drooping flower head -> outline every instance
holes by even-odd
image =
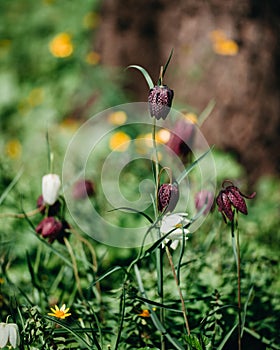
[[[174,94],[174,91],[168,88],[168,86],[164,85],[156,85],[149,91],[148,100],[151,117],[155,117],[157,120],[161,119],[165,120],[169,112],[171,107]]]
[[[0,347],[1,349],[6,347],[10,345],[12,348],[16,348],[20,344],[20,340],[18,327],[17,324],[13,323],[7,323],[1,322],[0,325]]]
[[[191,153],[191,149],[193,145],[195,134],[196,129],[195,124],[196,122],[195,115],[190,113],[184,114],[184,118],[177,121],[176,122],[172,130],[171,136],[166,144],[171,151],[172,151],[179,157],[184,161],[187,161],[188,157]]]
[[[218,207],[218,211],[222,213],[224,220],[228,219],[231,223],[234,218],[234,208],[237,212],[239,211],[246,216],[248,214],[246,202],[245,202],[244,198],[251,199],[255,197],[256,191],[249,196],[244,194],[235,186],[234,186],[232,182],[228,180],[225,180],[222,185],[223,189],[219,193],[216,199],[216,203]],[[229,183],[230,185],[225,187],[225,183]]]
[[[95,193],[95,188],[94,183],[90,180],[86,180],[82,179],[75,182],[72,189],[72,197],[77,200],[85,199],[86,198],[94,195]]]
[[[202,189],[202,190],[195,194],[195,207],[198,212],[204,207],[205,207],[204,212],[203,210],[203,215],[207,215],[210,211],[212,208],[213,203],[214,199],[214,195],[213,192],[205,189]]]
[[[64,244],[64,242],[63,238],[69,236],[69,232],[66,230],[70,228],[70,227],[68,223],[65,220],[61,221],[57,219],[54,217],[46,217],[38,224],[36,228],[36,232],[42,235],[43,238],[47,238],[49,242],[49,243],[53,243],[56,239],[59,243]]]
[[[179,189],[177,183],[170,183],[166,184],[162,184],[159,188],[158,193],[158,210],[161,212],[172,212],[175,208],[178,202],[179,198]]]
[[[186,213],[176,213],[172,214],[168,214],[164,216],[163,217],[161,225],[160,232],[164,235],[170,232],[166,241],[172,240],[171,247],[171,248],[175,250],[182,239],[184,233],[185,235],[190,232],[189,231],[186,227],[190,224],[190,220],[187,218],[188,214]]]
[[[49,205],[53,205],[56,201],[58,199],[59,191],[61,186],[61,182],[59,176],[55,174],[48,174],[42,177],[42,194],[44,202]]]

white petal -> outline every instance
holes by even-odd
[[[162,219],[161,229],[160,229],[163,234],[167,233],[173,229],[179,224],[181,220],[179,216],[179,219],[178,216],[173,214],[174,215],[166,216]]]
[[[13,348],[16,348],[18,344],[19,346],[19,341],[18,326],[15,324],[8,324],[9,330],[9,341]]]
[[[57,199],[59,194],[59,190],[61,186],[61,182],[59,176],[55,174],[49,174],[42,177],[42,191],[43,199],[46,204],[53,205]]]
[[[176,240],[172,241],[172,242],[170,246],[173,250],[176,250],[177,246],[178,248],[179,240]]]
[[[8,341],[9,335],[9,330],[6,323],[0,323],[0,348],[2,348],[6,346]]]

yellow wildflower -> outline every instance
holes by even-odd
[[[100,55],[96,52],[93,51],[87,54],[85,59],[87,63],[91,65],[95,65],[99,63],[100,61]]]
[[[237,54],[239,49],[237,44],[235,41],[231,40],[223,40],[225,41],[217,42],[215,43],[213,47],[214,51],[218,54],[228,56],[233,56]]]
[[[109,123],[113,124],[114,125],[121,125],[125,123],[127,119],[127,114],[123,111],[117,111],[110,114],[109,113],[108,119]]]
[[[5,147],[5,151],[8,157],[12,159],[16,159],[20,158],[22,150],[22,147],[20,141],[16,139],[12,139],[8,141]]]
[[[220,55],[231,56],[233,56],[237,54],[239,49],[238,45],[234,40],[228,39],[225,33],[221,30],[215,30],[210,33],[210,36],[213,44],[213,48],[214,52]]]
[[[52,316],[60,319],[64,319],[72,314],[67,312],[69,311],[69,308],[66,308],[66,306],[64,303],[60,309],[59,309],[57,305],[55,305],[55,308],[50,308],[52,312],[53,313],[48,313],[49,316]]]
[[[150,313],[148,309],[146,309],[142,310],[142,312],[138,315],[141,317],[150,317]]]
[[[71,40],[71,36],[67,33],[63,32],[54,37],[50,43],[49,44],[49,49],[53,56],[60,58],[62,58],[70,56],[73,52],[73,45]]]
[[[150,311],[147,309],[143,309],[141,313],[137,315],[139,315],[141,317],[150,317]],[[156,308],[154,307],[151,309],[154,311],[156,311]]]
[[[119,152],[123,152],[128,149],[129,143],[129,142],[131,139],[125,132],[119,131],[112,135],[109,142],[109,146],[111,150],[114,150]]]

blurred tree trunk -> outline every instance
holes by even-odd
[[[280,18],[280,2],[276,0],[228,0],[181,0],[177,1],[163,0],[104,0],[102,8],[102,19],[95,49],[100,52],[104,64],[124,67],[130,64],[137,64],[147,68],[155,82],[158,76],[160,65],[164,64],[172,48],[174,48],[174,55],[165,81],[175,92],[175,102],[194,107],[199,113],[213,97],[216,101],[216,106],[212,114],[204,124],[202,129],[208,142],[224,150],[234,152],[238,159],[246,168],[250,184],[263,174],[277,174],[280,168],[279,139],[280,126],[279,73],[280,42],[279,38]],[[221,55],[214,51],[211,33],[218,29],[223,31],[227,37],[234,40],[238,45],[238,52],[234,55]],[[148,92],[144,80],[139,73],[130,71],[127,89],[134,92],[135,100],[146,101]]]

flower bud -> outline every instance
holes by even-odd
[[[49,205],[53,205],[56,201],[58,199],[59,191],[61,186],[61,182],[59,176],[55,174],[49,174],[42,177],[42,194],[44,202]]]
[[[40,222],[36,228],[36,232],[39,233],[45,238],[49,237],[50,238],[55,237],[58,235],[62,228],[63,227],[61,222],[57,220],[53,217],[46,217]]]
[[[187,160],[188,155],[191,153],[191,148],[193,144],[195,133],[195,127],[194,123],[185,119],[181,120],[178,120],[175,124],[170,137],[166,145],[178,156],[183,160]]]
[[[158,209],[161,213],[163,211],[168,212],[172,212],[175,208],[178,202],[179,198],[179,190],[177,184],[162,184],[159,189],[158,192]]]
[[[204,190],[199,191],[195,196],[195,206],[197,211],[200,211],[205,205],[205,209],[203,212],[204,215],[207,215],[210,211],[212,207],[214,199],[214,195],[211,191],[203,189]]]
[[[158,121],[161,118],[165,120],[169,112],[171,107],[174,94],[173,90],[169,89],[166,85],[160,86],[157,85],[153,87],[155,88],[150,89],[148,100],[151,117],[155,117]]]
[[[7,323],[1,322],[0,325],[0,348],[3,348],[10,345],[12,348],[16,348],[20,344],[20,340],[18,327],[17,324],[13,323]]]
[[[43,238],[48,238],[48,242],[53,243],[56,239],[59,243],[64,244],[64,237],[68,237],[70,233],[66,231],[71,228],[70,227],[68,223],[64,220],[60,221],[56,219],[53,217],[48,217],[46,218],[45,218],[40,222],[36,228],[36,232],[42,235]]]
[[[85,180],[81,179],[83,180],[78,180],[78,181],[74,183],[72,190],[72,195],[74,199],[78,200],[87,198],[89,195],[89,197],[94,195],[95,193],[94,183],[90,180]]]

